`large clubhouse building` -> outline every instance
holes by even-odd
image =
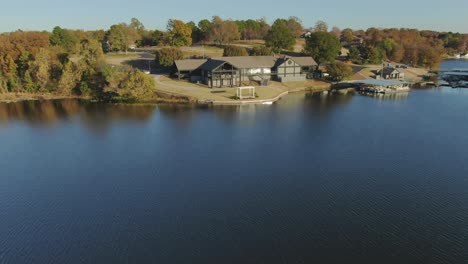
[[[312,57],[269,56],[246,56],[244,57],[219,57],[208,59],[197,59],[175,60],[176,72],[179,79],[187,79],[192,82],[205,84],[211,88],[218,87],[233,87],[242,86],[243,82],[256,81],[265,86],[271,80],[282,82],[306,80],[316,68],[317,64]]]

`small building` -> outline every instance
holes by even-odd
[[[177,70],[176,74],[179,80],[183,79],[187,79],[191,81],[192,82],[197,82],[201,81],[201,72],[199,68],[205,63],[207,62],[207,59],[187,59],[183,60],[176,60],[175,62],[176,70]]]
[[[400,71],[393,67],[388,66],[386,67],[385,67],[377,73],[377,78],[386,79],[403,79],[404,77],[404,73],[400,72]]]
[[[317,67],[317,63],[313,59],[312,57],[284,57],[277,60],[273,69],[276,74],[275,76],[277,80],[281,82],[296,81],[301,81],[306,79],[313,71]]]

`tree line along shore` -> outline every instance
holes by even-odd
[[[93,30],[89,31],[66,29],[57,26],[51,32],[43,31],[18,31],[0,34],[0,101],[13,101],[25,99],[80,98],[106,101],[114,101],[127,102],[168,100],[159,97],[155,91],[157,85],[153,77],[138,69],[129,65],[115,65],[107,63],[105,54],[125,53],[136,48],[146,48],[155,55],[155,66],[169,71],[174,65],[174,60],[186,58],[197,58],[209,56],[209,47],[216,47],[223,50],[222,56],[254,56],[279,54],[312,56],[319,64],[327,65],[334,81],[346,79],[351,75],[349,64],[379,64],[387,60],[398,63],[435,69],[443,58],[466,51],[467,34],[410,29],[385,29],[371,28],[364,30],[340,29],[336,27],[329,28],[326,22],[318,21],[314,27],[306,28],[299,18],[276,19],[270,26],[264,19],[228,20],[215,16],[211,20],[205,19],[198,22],[186,22],[176,19],[169,20],[165,31],[147,29],[138,19],[134,18],[128,23],[113,24],[108,30]],[[203,54],[192,54],[184,51],[185,47],[204,45]]]

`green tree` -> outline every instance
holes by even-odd
[[[168,32],[167,39],[168,37],[168,43],[170,43],[172,47],[173,46],[179,47],[180,46],[188,46],[192,45],[192,28],[188,25],[183,22],[184,21],[174,19],[170,19],[167,26]]]
[[[107,39],[110,43],[113,50],[123,51],[127,54],[129,47],[134,44],[138,41],[140,37],[136,29],[124,23],[120,23],[122,24],[112,25],[108,33]]]
[[[339,40],[334,34],[322,31],[316,31],[318,32],[313,32],[310,36],[306,38],[305,53],[313,57],[319,65],[326,62],[333,62],[340,53],[341,49],[341,45]]]
[[[198,22],[198,27],[201,33],[201,39],[207,41],[209,37],[209,34],[211,26],[211,22],[207,19],[203,19]]]
[[[183,54],[181,50],[177,48],[164,48],[157,50],[155,53],[155,60],[157,65],[166,68],[170,68],[174,66],[175,59],[176,60],[184,59],[183,58]]]
[[[287,21],[283,19],[277,19],[273,24],[271,28],[267,34],[265,38],[265,42],[266,46],[272,48],[273,51],[277,53],[281,52],[283,49],[288,50],[292,50],[294,46],[295,42],[295,35],[288,26]]]
[[[152,46],[157,46],[164,42],[164,33],[162,31],[156,30],[152,32],[151,36]]]
[[[351,66],[346,64],[342,62],[334,62],[327,65],[327,71],[333,79],[334,81],[339,82],[349,78],[353,75],[353,71]]]
[[[50,40],[50,44],[54,46],[58,46],[62,47],[68,51],[72,51],[76,50],[76,47],[80,41],[78,37],[77,37],[70,31],[62,28],[58,26],[57,26],[53,29],[52,33],[49,38]]]
[[[362,58],[359,49],[353,46],[349,49],[348,58],[348,59],[354,63],[358,64],[362,64]]]
[[[224,49],[223,55],[224,57],[235,56],[247,56],[249,55],[246,49],[247,48],[237,46],[227,45],[229,46],[225,46]]]

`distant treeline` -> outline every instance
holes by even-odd
[[[349,54],[340,58],[360,64],[377,64],[387,59],[397,62],[434,68],[443,57],[466,51],[468,35],[449,32],[423,31],[412,29],[383,29],[371,28],[365,31],[359,30],[333,28],[329,29],[327,23],[319,20],[313,28],[305,28],[300,18],[277,19],[271,26],[264,19],[226,20],[216,16],[210,20],[204,19],[198,22],[185,22],[175,19],[169,19],[166,31],[149,30],[135,17],[128,23],[113,24],[108,30],[87,31],[64,29],[56,26],[51,32],[27,32],[19,31],[0,34],[0,93],[10,92],[53,93],[63,95],[78,95],[105,98],[132,99],[151,96],[154,89],[153,78],[129,67],[119,67],[106,65],[103,53],[114,51],[126,51],[135,47],[156,46],[170,46],[174,48],[202,43],[227,47],[223,55],[265,55],[293,50],[297,39],[303,37],[306,41],[301,53],[312,56],[320,63],[332,62],[339,56],[342,47],[348,48]],[[263,39],[266,44],[247,51],[228,45],[239,40],[257,40]]]

